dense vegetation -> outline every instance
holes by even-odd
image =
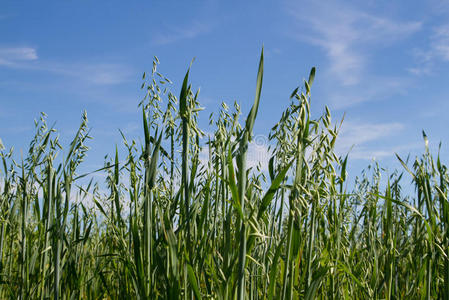
[[[76,170],[87,154],[86,142],[90,137],[85,114],[76,136],[61,157],[61,147],[54,129],[47,127],[44,115],[36,124],[37,132],[24,159],[18,160],[7,148],[0,151],[3,165],[0,187],[0,299],[11,299],[311,299],[316,298],[343,299],[449,299],[449,241],[448,172],[444,165],[427,150],[411,164],[402,161],[403,172],[394,172],[381,182],[381,169],[374,164],[351,185],[346,182],[347,157],[339,157],[333,152],[340,124],[333,125],[327,108],[322,116],[314,119],[310,113],[310,89],[316,71],[312,69],[309,79],[292,93],[290,103],[269,134],[271,145],[268,173],[247,166],[247,154],[258,109],[262,85],[263,52],[258,71],[254,103],[243,125],[239,124],[240,107],[236,104],[231,110],[224,103],[217,118],[210,121],[216,128],[215,134],[204,137],[196,122],[199,115],[198,93],[192,90],[187,72],[178,98],[169,91],[170,82],[156,71],[157,58],[149,80],[144,73],[145,99],[138,105],[142,110],[144,145],[139,145],[122,135],[127,157],[119,157],[118,150],[99,172],[107,173],[106,184],[79,184],[91,174],[78,174]],[[402,186],[407,186],[412,179],[415,187],[414,196],[403,195]],[[207,159],[201,159],[201,147],[209,152]]]

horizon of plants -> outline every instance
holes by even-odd
[[[425,152],[411,163],[396,156],[404,168],[387,176],[376,163],[363,171],[349,192],[346,166],[350,157],[336,155],[335,146],[342,121],[334,124],[328,107],[320,117],[312,116],[310,110],[311,89],[315,75],[315,67],[311,71],[309,77],[291,93],[290,102],[267,136],[270,142],[268,172],[248,166],[248,148],[253,138],[253,129],[261,100],[264,58],[262,49],[257,75],[254,103],[243,122],[238,121],[242,112],[237,102],[231,107],[223,103],[217,116],[210,115],[209,121],[216,129],[207,139],[208,159],[200,159],[202,131],[198,125],[201,109],[198,101],[199,93],[189,83],[189,68],[184,78],[179,97],[170,92],[171,81],[157,71],[158,59],[154,59],[151,74],[144,73],[142,87],[146,95],[138,107],[142,112],[143,144],[130,140],[120,131],[127,157],[120,157],[117,145],[101,169],[79,175],[78,170],[88,151],[87,142],[90,138],[87,115],[83,114],[80,127],[64,155],[55,129],[47,126],[44,113],[36,123],[36,134],[30,143],[28,152],[18,159],[0,143],[0,299],[337,299],[449,299],[449,213],[448,198],[449,178],[446,165],[429,151],[427,138],[424,132]],[[94,180],[92,173],[106,173],[107,195]],[[411,178],[416,190],[412,195],[403,194],[403,177]],[[93,210],[85,205],[86,198],[94,204]],[[79,184],[85,178],[91,178],[87,184]]]

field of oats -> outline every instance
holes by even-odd
[[[157,59],[150,75],[144,74],[145,99],[139,105],[142,115],[142,145],[123,137],[122,147],[127,150],[127,157],[119,157],[117,149],[111,149],[113,159],[94,172],[107,174],[106,183],[100,183],[109,191],[106,196],[95,182],[80,184],[92,175],[76,171],[88,152],[89,129],[86,114],[70,145],[60,145],[55,129],[47,127],[44,115],[36,124],[36,133],[27,152],[19,158],[9,149],[1,149],[0,199],[0,299],[343,299],[449,299],[449,210],[448,195],[449,179],[447,168],[437,155],[432,155],[429,150],[410,162],[399,159],[404,167],[388,176],[375,165],[348,184],[346,167],[349,157],[338,157],[333,150],[341,122],[333,123],[329,109],[325,108],[323,115],[315,118],[310,113],[310,98],[315,69],[311,70],[309,79],[293,91],[289,105],[267,135],[271,142],[268,172],[248,167],[247,156],[258,111],[263,79],[263,51],[257,74],[254,105],[239,122],[240,108],[223,105],[219,115],[210,120],[216,131],[206,138],[196,122],[201,115],[197,93],[189,83],[189,72],[185,75],[179,98],[167,89],[168,80],[156,71]],[[415,185],[411,196],[402,191],[411,182]],[[208,149],[207,160],[200,159],[201,148]]]

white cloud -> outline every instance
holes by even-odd
[[[29,47],[0,47],[0,65],[8,66],[12,66],[20,62],[37,60],[38,58],[37,54],[36,49]]]
[[[165,45],[177,42],[182,40],[195,38],[200,35],[210,32],[211,26],[198,22],[194,22],[188,26],[182,27],[171,27],[168,31],[161,33],[159,32],[154,35],[152,39],[152,43],[156,45]]]
[[[369,160],[376,160],[388,157],[394,157],[395,153],[406,152],[408,155],[411,149],[415,149],[419,147],[419,145],[415,143],[415,144],[402,145],[398,146],[384,147],[381,149],[370,149],[370,147],[360,147],[356,148],[352,151],[351,151],[349,155],[350,159]]]
[[[449,23],[443,24],[433,28],[432,32],[429,36],[428,42],[425,44],[429,46],[426,48],[422,48],[414,49],[414,53],[416,61],[416,65],[407,69],[411,74],[417,75],[428,75],[432,73],[432,69],[434,69],[436,64],[438,61],[449,62]]]
[[[400,123],[396,122],[390,123],[370,123],[344,122],[341,130],[339,138],[339,142],[348,145],[356,145],[375,140],[379,139],[381,137],[389,136],[397,133],[403,129],[404,125]]]
[[[73,76],[83,79],[90,82],[94,84],[103,85],[112,85],[121,83],[129,80],[133,72],[130,68],[126,66],[121,64],[107,63],[102,63],[98,64],[81,64],[81,66],[72,65],[68,71],[67,69],[67,74]]]
[[[330,104],[333,109],[345,109],[351,106],[376,100],[377,101],[384,100],[394,95],[399,95],[407,93],[407,88],[411,85],[412,81],[410,79],[398,77],[388,77],[366,76],[363,83],[360,84],[347,89],[341,89],[337,88],[337,92],[332,92],[328,97]]]
[[[114,85],[129,81],[134,73],[132,69],[124,64],[116,63],[91,63],[83,62],[77,63],[67,62],[63,63],[47,62],[48,63],[43,62],[38,65],[25,67],[27,68],[44,71],[60,75],[73,77],[91,84],[98,85]]]
[[[17,69],[43,71],[60,75],[75,77],[83,81],[98,85],[112,85],[121,83],[130,79],[133,72],[130,67],[119,63],[95,62],[96,63],[80,62],[81,63],[65,62],[43,61],[39,58],[35,48],[25,47],[0,47],[0,66]]]
[[[378,16],[347,6],[344,2],[328,1],[307,1],[298,5],[292,4],[288,7],[288,11],[294,18],[298,26],[294,36],[299,39],[321,47],[325,51],[330,63],[330,73],[334,76],[344,85],[348,86],[358,84],[364,74],[368,59],[374,48],[384,47],[389,44],[408,36],[422,28],[420,22],[401,22]]]
[[[22,68],[38,70],[66,76],[74,77],[87,82],[98,85],[112,85],[121,83],[127,81],[133,73],[131,69],[125,65],[117,63],[92,63],[82,62],[78,63],[66,62],[62,63],[52,62],[42,62],[36,65],[24,65]]]
[[[449,24],[446,24],[435,28],[434,33],[431,39],[432,41],[431,46],[432,44],[431,52],[430,56],[437,56],[443,60],[445,61],[449,61]]]
[[[407,68],[407,71],[411,73],[412,74],[419,76],[420,75],[427,75],[431,74],[431,67],[428,65],[423,65],[419,67],[415,67]]]
[[[399,150],[401,148],[394,145],[391,147],[378,146],[379,144],[383,145],[383,143],[378,143],[374,146],[367,145],[370,143],[378,142],[387,137],[394,136],[400,133],[405,127],[402,123],[395,122],[387,123],[370,123],[348,122],[344,122],[336,143],[336,152],[340,155],[344,155],[350,150],[350,157],[354,159],[366,159],[379,158],[394,155],[394,152]]]

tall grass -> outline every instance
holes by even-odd
[[[411,164],[398,157],[404,168],[389,175],[377,165],[369,166],[357,179],[352,190],[348,192],[347,173],[348,156],[339,157],[334,150],[341,122],[333,123],[328,107],[317,118],[311,114],[311,89],[315,75],[315,67],[311,70],[309,78],[292,92],[290,103],[268,134],[270,142],[268,172],[249,166],[247,158],[259,106],[265,104],[262,95],[263,57],[262,51],[256,79],[255,100],[242,126],[239,122],[240,108],[237,103],[231,108],[223,103],[216,117],[210,116],[210,123],[217,129],[207,137],[197,125],[201,112],[199,91],[194,92],[187,72],[177,98],[171,91],[171,82],[157,71],[158,62],[155,58],[151,75],[144,74],[142,88],[146,94],[139,106],[142,111],[143,145],[128,140],[122,132],[123,143],[97,172],[106,173],[106,182],[82,184],[89,175],[76,172],[87,154],[89,134],[87,117],[84,113],[79,128],[66,153],[61,146],[55,129],[47,127],[45,114],[36,123],[36,134],[30,144],[28,154],[18,159],[0,143],[2,166],[0,189],[0,299],[315,299],[449,299],[449,239],[448,172],[439,155],[432,156],[424,133],[425,152]],[[412,196],[403,192],[411,180],[416,192]]]

